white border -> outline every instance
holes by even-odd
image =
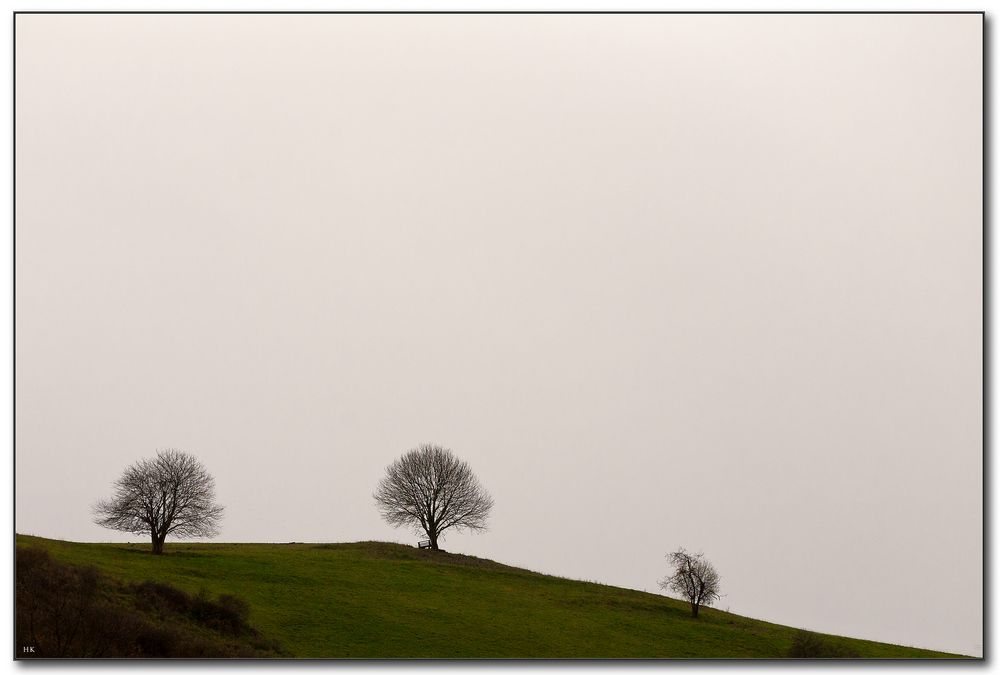
[[[625,0],[619,3],[581,0],[439,0],[433,3],[416,0],[343,1],[305,0],[278,2],[271,0],[112,0],[86,4],[68,1],[38,0],[6,4],[8,11],[0,31],[0,80],[3,93],[2,120],[5,131],[0,138],[6,160],[0,169],[4,189],[0,190],[0,209],[9,223],[0,239],[0,353],[8,355],[0,361],[3,385],[0,395],[0,439],[6,451],[0,466],[3,484],[13,486],[13,397],[12,338],[13,334],[12,213],[12,90],[13,12],[18,11],[721,11],[986,11],[988,23],[992,7],[969,2],[883,0],[876,2],[856,2],[776,0],[767,3],[706,0],[701,2],[661,0]],[[733,668],[780,668],[783,672],[816,669],[816,665],[741,662],[728,667],[723,664],[672,663],[636,665],[587,662],[576,664],[481,662],[439,666],[453,672],[515,668],[521,672],[535,673],[555,669],[581,672],[598,668],[603,671],[618,672],[640,668],[697,668],[702,672],[719,672]],[[328,661],[312,662],[191,664],[180,662],[90,664],[120,672],[140,671],[151,666],[200,673],[230,667],[287,670],[316,666],[356,672],[376,668],[436,670],[439,664]],[[0,546],[2,607],[0,611],[0,632],[3,638],[0,660],[13,655],[12,537],[3,537]],[[13,498],[0,499],[0,521],[13,525]],[[40,666],[4,660],[4,672]],[[997,420],[1000,403],[991,394],[990,419]],[[938,667],[947,670],[978,666],[951,662]],[[997,236],[991,237],[990,260],[997,261]],[[995,173],[987,186],[991,200],[997,194]],[[991,486],[997,486],[996,461],[992,463],[989,479]],[[859,667],[854,665],[826,663],[823,670]],[[988,73],[995,72],[994,48],[989,53]],[[996,631],[991,629],[988,644],[997,648]],[[895,662],[892,668],[927,667],[926,663],[909,666]],[[89,664],[76,664],[40,667],[81,668]],[[996,114],[993,110],[987,123],[994,129]],[[996,356],[997,339],[994,333],[990,348]],[[987,612],[992,605],[992,592],[985,605]],[[995,659],[986,665],[989,671],[995,670]],[[987,297],[996,298],[994,283]],[[991,380],[995,381],[995,369],[991,369]],[[992,522],[992,508],[986,522]]]

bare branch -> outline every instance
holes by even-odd
[[[454,456],[450,450],[435,445],[423,444],[409,451],[387,467],[385,475],[379,483],[373,496],[384,519],[395,527],[410,526],[417,532],[426,532],[433,549],[438,549],[438,539],[447,529],[485,531],[489,515],[494,502],[466,463]]]
[[[121,477],[114,482],[114,495],[111,499],[99,501],[94,507],[95,523],[107,528],[138,534],[150,534],[154,553],[161,553],[166,535],[182,538],[201,536],[216,536],[224,508],[215,504],[215,488],[214,479],[199,461],[189,454],[176,450],[169,449],[157,452],[156,458],[140,460],[125,470]]]
[[[694,554],[687,552],[683,547],[667,555],[674,572],[659,582],[659,586],[664,590],[676,592],[690,603],[693,616],[697,618],[700,606],[713,604],[720,597],[721,579],[714,566],[704,558],[702,553]]]

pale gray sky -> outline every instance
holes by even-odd
[[[381,523],[370,495],[386,463],[420,441],[444,444],[469,461],[497,501],[489,534],[448,536],[444,547],[546,572],[654,591],[669,549],[702,549],[724,575],[723,610],[812,629],[972,654],[982,653],[982,18],[977,15],[61,15],[20,15],[17,19],[16,112],[16,528],[21,532],[82,541],[138,540],[96,528],[88,511],[126,464],[166,446],[192,451],[213,471],[227,514],[220,541],[417,540]]]

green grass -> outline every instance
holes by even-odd
[[[334,544],[190,544],[169,542],[164,556],[151,556],[147,545],[74,543],[17,535],[18,546],[44,546],[58,562],[91,565],[121,581],[157,580],[191,592],[232,593],[251,604],[250,622],[266,637],[279,640],[285,653],[301,657],[530,658],[784,657],[797,630],[706,608],[699,619],[691,619],[687,604],[653,594],[544,575],[477,558],[377,542]],[[843,645],[865,658],[955,657],[950,654],[828,635],[829,642]]]

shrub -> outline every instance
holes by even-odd
[[[148,580],[132,584],[133,592],[140,601],[164,611],[170,611],[180,613],[186,613],[190,611],[192,604],[192,599],[186,592],[168,584]]]
[[[254,632],[246,620],[249,613],[249,605],[241,599],[231,595],[225,594],[214,600],[203,590],[192,601],[190,616],[196,621],[213,630],[233,635],[240,635]]]
[[[788,654],[790,658],[859,658],[859,654],[851,648],[841,643],[831,641],[818,634],[807,631],[797,631]]]
[[[95,607],[99,601],[99,575],[94,568],[65,566],[57,563],[44,550],[18,548],[16,552],[16,637],[15,654],[24,646],[34,647],[35,656],[66,656],[82,649],[95,622]]]
[[[280,645],[262,637],[247,622],[249,607],[245,601],[232,595],[223,595],[214,600],[205,591],[194,597],[171,585],[152,581],[122,584],[101,574],[94,568],[69,565],[57,562],[44,549],[17,547],[16,552],[16,633],[15,656],[87,658],[168,657],[204,658],[277,656],[281,654]],[[35,648],[31,654],[21,651],[26,645]]]

